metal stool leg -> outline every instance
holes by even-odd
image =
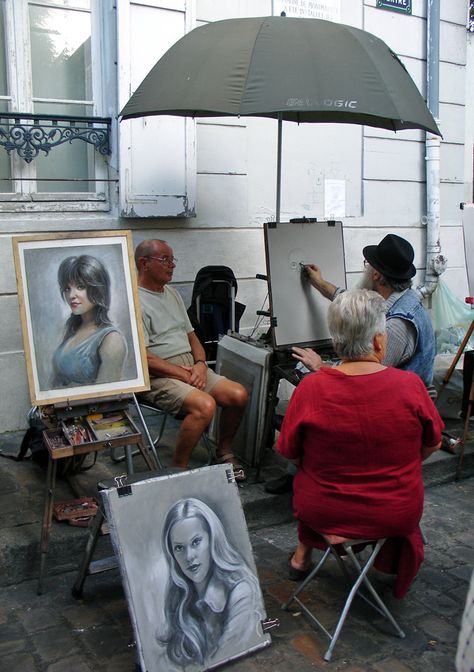
[[[341,544],[357,573],[357,577],[352,577],[346,565],[341,558],[335,545],[328,544],[321,559],[317,565],[282,607],[286,611],[294,600],[303,612],[330,640],[329,646],[324,656],[324,660],[330,661],[336,644],[355,596],[358,595],[380,614],[386,617],[395,629],[398,636],[404,638],[405,634],[375,590],[367,575],[386,539],[377,540],[350,540]],[[306,606],[298,596],[301,592],[316,576],[326,561],[331,555],[335,558],[344,577],[353,583],[346,599],[335,628],[332,635]],[[367,544],[375,544],[368,558],[361,565],[352,547],[362,543]],[[370,597],[359,591],[363,584]]]
[[[202,435],[202,439],[205,447],[208,453],[208,460],[206,464],[208,465],[212,464],[213,460],[215,457],[215,451],[209,438],[207,434],[207,430],[205,430],[205,431]]]
[[[287,610],[289,607],[292,601],[296,599],[298,595],[305,587],[316,575],[322,567],[326,561],[332,550],[328,547],[325,551],[319,562],[315,568],[311,572],[303,581],[287,602],[282,605],[282,610]]]
[[[324,660],[329,662],[348,613],[353,600],[359,589],[362,583],[369,589],[380,608],[375,607],[370,600],[364,599],[380,613],[386,616],[395,628],[400,637],[405,637],[404,633],[399,627],[395,620],[378,595],[370,582],[366,576],[385,541],[385,539],[377,541],[376,545],[363,567],[359,563],[351,547],[343,543],[343,545],[359,574],[347,598],[334,632],[331,638],[330,645],[324,656]],[[333,553],[337,553],[336,549],[332,548]]]
[[[164,431],[167,415],[164,413],[158,436],[153,440],[143,415],[140,404],[137,399],[135,393],[133,396],[134,404],[144,433],[150,450],[153,454],[158,469],[163,469],[163,466],[158,456],[157,447],[158,446]],[[117,463],[127,460],[127,469],[128,473],[133,473],[133,466],[130,471],[130,459],[140,453],[139,449],[129,453],[125,448],[124,454],[119,457],[116,457],[116,449],[112,448],[110,452],[111,459]],[[143,405],[146,408],[156,411],[158,410],[151,406]]]
[[[375,609],[382,615],[384,615],[392,624],[400,638],[404,638],[405,634],[399,626],[386,606],[379,596],[372,584],[367,576],[367,572],[373,564],[383,543],[383,541],[379,549],[376,548],[367,562],[362,572],[363,576],[363,583],[370,592],[378,606],[375,605],[362,594],[358,593],[362,597]],[[358,561],[351,547],[348,547],[347,551],[357,569],[361,569]]]
[[[159,469],[163,469],[163,466],[157,454],[156,447],[161,438],[165,425],[167,415],[164,416],[159,435],[155,441],[153,441],[143,415],[140,405],[139,401],[137,399],[135,394],[133,394],[133,398],[136,409],[151,451],[152,451],[155,458],[156,463]]]

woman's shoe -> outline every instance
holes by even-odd
[[[305,569],[297,569],[292,566],[291,561],[294,555],[294,552],[291,552],[288,558],[288,576],[291,581],[301,581],[305,579],[310,573],[314,569],[314,564],[312,563]]]

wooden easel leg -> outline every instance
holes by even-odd
[[[144,442],[141,439],[137,444],[141,454],[147,466],[150,471],[154,471],[158,469],[163,469],[161,463],[157,457],[155,458],[150,451]]]
[[[43,591],[43,579],[46,559],[51,531],[54,499],[54,494],[56,477],[57,461],[52,459],[50,455],[48,463],[45,498],[43,514],[41,539],[40,542],[40,564],[37,594],[41,595]]]
[[[94,522],[90,531],[86,546],[78,571],[76,580],[71,590],[73,597],[77,598],[81,598],[83,593],[83,588],[85,580],[97,543],[104,517],[102,510],[99,508],[95,516]]]

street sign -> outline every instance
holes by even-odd
[[[412,11],[412,0],[377,0],[377,8],[385,9],[399,12],[411,15]]]

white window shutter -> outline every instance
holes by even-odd
[[[195,142],[195,122],[191,119],[168,116],[151,116],[119,122],[120,179],[120,199],[121,215],[125,217],[195,217],[195,193],[196,171]],[[132,94],[160,57],[180,38],[194,27],[194,0],[121,0],[117,4],[118,44],[119,110],[123,108]]]

